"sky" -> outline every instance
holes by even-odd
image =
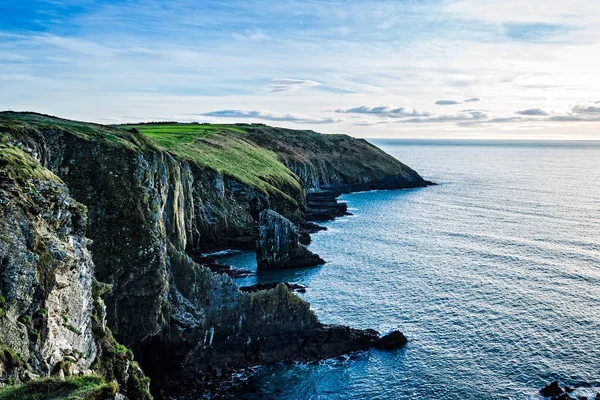
[[[347,133],[358,137],[536,139],[600,139],[600,0],[477,0],[315,1],[275,0],[271,1],[139,0],[0,0],[0,110],[35,111],[67,118],[108,124],[144,121],[252,122],[332,133]]]

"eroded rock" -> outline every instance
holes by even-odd
[[[325,261],[305,247],[300,241],[300,236],[296,227],[293,223],[284,217],[272,210],[265,210],[261,212],[259,219],[259,238],[257,242],[257,258],[258,268],[263,270],[272,269],[314,266],[325,263]]]
[[[383,336],[383,337],[379,338],[375,341],[374,346],[376,349],[385,350],[389,350],[399,348],[405,345],[408,341],[402,332],[396,330]]]
[[[563,393],[563,389],[560,387],[558,382],[554,381],[545,387],[540,390],[541,395],[546,397],[550,397],[559,395]]]

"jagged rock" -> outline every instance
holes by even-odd
[[[107,381],[117,381],[122,394],[132,399],[149,399],[148,381],[132,359],[126,370],[113,368],[116,363],[107,364],[109,357],[103,344],[110,332],[97,326],[102,322],[100,293],[95,294],[94,265],[87,247],[89,242],[85,236],[87,221],[86,208],[71,197],[67,188],[56,176],[38,164],[19,147],[5,147],[0,144],[0,221],[0,331],[0,384],[17,384],[53,375],[63,378],[67,375],[87,375],[93,372],[101,374]],[[130,382],[130,376],[135,376],[136,382]],[[119,345],[113,340],[113,348]]]
[[[250,286],[246,286],[240,287],[240,291],[245,292],[254,292],[264,290],[268,290],[276,288],[281,282],[271,282],[269,283],[258,283]],[[287,287],[287,289],[293,292],[305,293],[307,288],[302,285],[293,283],[284,282],[283,284]]]
[[[259,219],[259,238],[257,242],[257,261],[259,270],[312,266],[325,263],[319,256],[309,251],[304,245],[299,242],[299,234],[295,225],[289,220],[272,210],[266,210],[261,212]]]
[[[545,397],[550,397],[559,395],[563,393],[563,391],[556,380],[540,390],[540,394]]]
[[[552,399],[553,400],[575,400],[574,398],[570,396],[566,393],[564,393],[562,394],[557,396],[553,396]]]
[[[98,323],[94,322],[93,329],[100,333],[113,330],[117,339],[130,346],[148,373],[156,378],[154,388],[160,387],[161,378],[177,386],[173,377],[189,375],[195,381],[246,366],[285,360],[314,360],[372,346],[377,337],[373,332],[322,326],[308,305],[281,284],[273,289],[242,293],[226,274],[217,274],[195,262],[189,255],[233,245],[240,247],[255,246],[258,220],[262,210],[271,209],[286,218],[291,235],[296,236],[295,225],[305,221],[306,189],[361,190],[366,187],[389,188],[421,186],[427,183],[414,172],[368,143],[342,136],[297,132],[292,135],[267,127],[252,127],[243,141],[264,142],[263,148],[274,152],[292,172],[285,181],[262,179],[263,187],[255,186],[203,164],[163,149],[142,134],[99,125],[64,120],[37,114],[0,112],[1,143],[20,143],[31,155],[33,162],[49,169],[67,185],[71,196],[88,208],[87,238],[81,240],[90,245],[97,279],[114,287],[98,310]],[[294,239],[287,238],[293,261],[323,262]],[[70,266],[72,252],[59,247],[48,251],[52,260]],[[31,308],[25,300],[16,311],[11,299],[6,296],[11,318],[27,317]],[[70,293],[78,287],[73,279],[55,279],[60,293]],[[123,361],[104,366],[106,371],[131,371],[131,365]],[[12,334],[26,335],[35,318],[25,324],[17,321]],[[64,333],[74,339],[89,328],[78,323]],[[55,232],[58,239],[73,236],[63,224]],[[43,212],[33,192],[30,207],[32,213]],[[35,249],[31,235],[24,235],[19,245]],[[97,348],[112,359],[110,347],[101,343]],[[300,162],[296,156],[302,152],[308,157]],[[90,309],[85,303],[74,314]],[[286,258],[279,253],[274,256],[279,263]],[[352,154],[352,148],[359,148],[360,154]],[[299,152],[292,158],[295,146]]]
[[[377,349],[384,350],[388,350],[398,348],[403,346],[407,343],[407,339],[402,332],[396,330],[392,332],[387,334],[375,341],[374,346]]]
[[[209,268],[212,272],[221,274],[222,273],[226,274],[231,277],[235,278],[247,276],[252,274],[252,271],[244,269],[233,268],[232,266],[222,264],[218,263],[215,259],[211,257],[207,257],[200,255],[191,255],[192,260],[197,263]]]
[[[321,226],[312,222],[305,222],[301,224],[301,230],[309,234],[327,230],[327,227]]]
[[[322,222],[335,219],[335,218],[352,214],[347,211],[347,203],[338,203],[337,199],[342,193],[338,191],[326,191],[324,192],[311,192],[307,193],[307,212],[306,216],[307,220],[312,221]]]

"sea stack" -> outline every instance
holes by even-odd
[[[258,268],[264,270],[286,268],[315,266],[326,262],[309,250],[300,241],[300,235],[295,225],[289,220],[273,210],[268,209],[261,212],[259,218],[259,236],[257,242],[257,260]]]

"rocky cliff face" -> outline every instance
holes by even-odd
[[[76,353],[71,368],[84,372],[99,352],[104,354],[99,370],[111,379],[127,375],[121,386],[136,388],[135,382],[145,382],[141,375],[117,373],[130,370],[118,360],[131,362],[128,353],[122,352],[102,320],[118,340],[131,347],[157,387],[166,387],[159,377],[169,380],[188,378],[197,383],[198,374],[222,375],[240,367],[283,360],[323,358],[371,346],[377,333],[321,325],[308,305],[284,287],[247,293],[241,292],[227,275],[215,274],[198,263],[202,251],[229,246],[247,246],[257,239],[259,217],[263,211],[266,243],[271,250],[261,258],[269,263],[302,259],[317,260],[299,241],[294,225],[304,220],[304,191],[265,177],[275,188],[269,192],[165,150],[139,133],[31,114],[0,113],[0,136],[6,148],[25,148],[29,154],[27,169],[45,172],[57,186],[49,194],[40,179],[32,186],[49,211],[38,216],[30,205],[3,211],[2,222],[8,232],[22,232],[18,237],[9,235],[0,253],[7,322],[1,327],[15,337],[8,343],[40,361],[38,371],[46,375],[60,354]],[[403,170],[393,176],[371,164],[356,167],[362,176],[340,166],[347,153],[330,162],[310,158],[316,151],[299,142],[294,158],[275,144],[268,144],[311,190],[334,186],[349,190],[367,185],[425,185],[417,173]],[[40,307],[53,312],[46,332],[54,332],[39,349],[28,339],[38,333]],[[91,295],[92,277],[113,287],[103,301]],[[53,277],[35,275],[40,263],[52,263]],[[254,132],[248,126],[248,140],[261,143]],[[305,151],[309,158],[298,165],[300,155]],[[20,316],[31,316],[27,323],[19,322]],[[10,286],[22,278],[25,285]],[[34,196],[19,192],[15,198]],[[351,145],[334,145],[341,150]],[[13,188],[5,192],[15,197]]]
[[[94,265],[87,247],[90,242],[85,236],[87,222],[86,207],[73,199],[60,179],[41,166],[29,155],[33,150],[22,145],[8,145],[4,142],[0,146],[0,290],[0,384],[15,384],[41,377],[101,373],[108,381],[117,380],[123,394],[128,395],[128,384],[130,398],[147,398],[147,381],[131,357],[127,362],[128,375],[115,369],[125,368],[124,361],[108,362],[111,351],[104,342],[118,346],[102,322],[103,311],[101,298],[93,293],[93,288],[100,285],[94,280]],[[129,382],[130,377],[139,379],[136,383]]]
[[[289,220],[272,210],[265,210],[260,213],[259,222],[259,233],[257,243],[257,260],[258,268],[262,270],[313,266],[326,263],[319,256],[313,253],[300,243],[300,235],[296,226]]]
[[[346,135],[326,135],[310,131],[301,131],[257,125],[252,125],[248,130],[250,140],[277,153],[284,164],[300,178],[308,191],[330,191],[347,192],[380,189],[396,189],[426,186],[432,183],[425,180],[415,171],[373,145],[362,139],[356,139]]]

